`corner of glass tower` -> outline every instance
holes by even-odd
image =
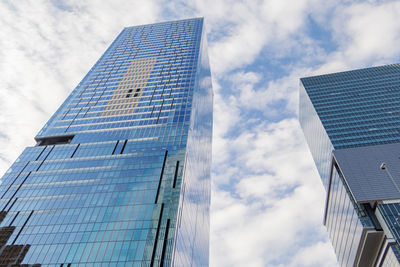
[[[124,28],[114,41],[36,136],[37,146],[27,147],[3,177],[0,187],[0,234],[4,237],[0,245],[0,265],[57,266],[209,266],[209,225],[211,150],[213,96],[203,18],[196,18]]]
[[[200,47],[199,59],[197,63],[196,81],[194,85],[194,91],[187,145],[186,156],[186,167],[183,181],[185,188],[180,198],[181,219],[176,237],[176,244],[174,258],[176,266],[209,266],[209,234],[210,220],[209,216],[210,210],[211,185],[210,181],[211,163],[212,125],[213,118],[212,111],[213,96],[210,67],[208,58],[206,34],[203,26],[202,37]]]
[[[300,79],[300,101],[299,118],[305,137],[327,193],[323,222],[327,229],[340,266],[400,266],[400,236],[398,228],[400,217],[400,169],[399,164],[400,152],[400,101],[400,64],[389,65],[309,77]]]

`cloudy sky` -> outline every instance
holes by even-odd
[[[26,146],[34,144],[33,137],[101,55],[123,27],[185,18],[205,16],[214,89],[213,187],[211,223],[211,266],[338,266],[322,221],[325,194],[306,144],[297,119],[298,109],[298,86],[300,77],[398,62],[400,53],[400,1],[300,0],[194,0],[190,1],[140,0],[87,1],[77,0],[2,0],[0,7],[0,174],[4,172]]]

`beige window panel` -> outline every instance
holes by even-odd
[[[140,96],[141,96],[156,62],[156,57],[151,57],[149,58],[136,59],[132,60],[131,64],[126,71],[122,79],[117,88],[114,92],[111,98],[107,103],[104,110],[101,115],[102,116],[122,115],[126,114],[130,114],[134,113],[134,111],[139,101]],[[121,111],[121,107],[123,108]]]

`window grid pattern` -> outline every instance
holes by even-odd
[[[311,77],[301,79],[301,82],[305,88],[310,99],[335,149],[390,143],[396,142],[400,142],[400,85],[400,63],[386,66],[369,68],[351,71]]]

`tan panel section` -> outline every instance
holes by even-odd
[[[122,115],[127,114],[132,114],[136,106],[137,106],[139,97],[141,96],[149,78],[153,68],[156,62],[156,57],[150,57],[152,58],[134,59],[128,68],[118,86],[114,92],[111,98],[107,103],[107,105],[101,115],[102,116]]]

